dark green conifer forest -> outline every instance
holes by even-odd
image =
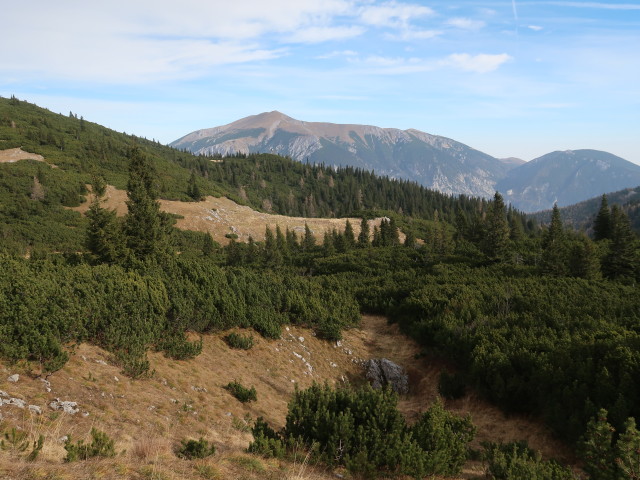
[[[590,237],[565,226],[556,207],[544,228],[506,205],[498,192],[491,201],[434,193],[412,182],[387,179],[359,169],[304,164],[266,153],[213,159],[178,151],[152,141],[109,130],[73,115],[57,115],[20,100],[0,98],[0,150],[18,147],[44,156],[46,163],[32,160],[0,164],[0,356],[7,361],[27,360],[43,374],[59,371],[76,343],[88,341],[110,350],[125,372],[134,378],[148,374],[147,352],[154,348],[177,360],[198,355],[203,343],[187,340],[186,332],[204,333],[248,326],[267,338],[278,338],[284,324],[308,325],[326,340],[339,340],[343,330],[358,325],[361,313],[384,314],[431,353],[455,365],[462,387],[474,389],[508,412],[522,412],[541,418],[561,438],[577,448],[592,479],[637,479],[639,436],[634,424],[640,416],[640,243],[624,210],[607,205],[605,196]],[[319,457],[357,472],[413,475],[456,474],[466,458],[474,429],[466,419],[452,418],[437,406],[412,427],[398,416],[393,393],[367,390],[342,392],[319,386],[294,395],[285,429],[277,433],[262,421],[255,424],[255,452],[277,456],[299,442],[311,449],[320,441]],[[385,217],[378,229],[356,236],[350,223],[345,231],[328,232],[321,243],[307,229],[301,237],[289,231],[267,229],[264,241],[232,242],[222,248],[207,234],[176,230],[171,217],[159,210],[158,198],[198,201],[204,195],[224,195],[260,210],[287,215],[363,218]],[[526,478],[508,472],[525,469],[530,478],[572,478],[567,469],[543,461],[524,447],[492,445],[486,450],[496,478]],[[105,183],[128,189],[130,211],[123,219],[101,206]],[[89,195],[92,204],[86,217],[64,208],[78,204]],[[385,410],[385,424],[374,425],[367,419],[374,405]],[[349,441],[337,454],[336,432],[342,428]],[[326,415],[311,419],[311,404]],[[385,446],[403,455],[382,455]]]

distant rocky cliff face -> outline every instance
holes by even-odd
[[[395,178],[411,179],[428,187],[447,193],[489,197],[493,195],[495,182],[503,176],[510,167],[499,160],[453,140],[412,129],[403,130],[362,125],[347,125],[299,121],[278,112],[269,112],[245,118],[224,126],[194,132],[172,143],[175,148],[185,148],[195,153],[210,154],[227,154],[256,152],[273,153],[289,156],[297,160],[330,165],[358,167]]]
[[[580,150],[551,153],[526,163],[514,158],[500,160],[451,139],[426,133],[415,129],[403,130],[364,125],[338,124],[300,121],[275,111],[240,119],[227,125],[196,131],[173,142],[171,146],[199,154],[272,153],[290,157],[298,161],[340,166],[351,166],[374,171],[378,174],[395,178],[412,180],[432,189],[455,195],[461,194],[491,198],[497,190],[516,208],[528,212],[552,208],[554,201],[563,206],[616,190],[640,185],[640,167],[609,153],[592,150]]]

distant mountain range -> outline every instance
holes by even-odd
[[[509,171],[504,178],[498,181],[495,188],[502,193],[506,200],[524,211],[531,212],[551,208],[556,201],[561,206],[571,205],[602,194],[640,185],[640,166],[609,153],[595,150],[576,150],[550,153],[522,165]]]
[[[490,198],[497,189],[515,207],[526,212],[549,209],[556,201],[561,207],[609,192],[640,185],[640,166],[608,153],[594,150],[580,150],[549,153],[528,163],[516,158],[498,159],[454,140],[413,129],[404,130],[372,126],[300,121],[274,111],[247,117],[226,125],[193,132],[171,143],[171,146],[198,154],[217,154],[228,155],[238,153],[269,152],[287,156],[302,162],[321,163],[329,165],[358,167],[391,177],[413,180],[429,188],[453,195],[460,194]]]

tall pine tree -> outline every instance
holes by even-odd
[[[370,231],[369,224],[366,218],[363,217],[361,221],[360,228],[360,232],[358,236],[358,246],[366,246],[370,245],[370,241],[369,237],[370,235]]]
[[[562,222],[557,204],[554,204],[550,225],[543,235],[542,244],[542,257],[541,261],[543,272],[558,276],[567,274],[567,246]]]
[[[611,238],[611,216],[606,194],[603,194],[599,211],[595,218],[593,227],[594,231],[594,240],[598,241]]]
[[[128,212],[125,218],[124,231],[126,238],[126,245],[137,260],[157,259],[159,255],[169,253],[169,235],[172,222],[168,214],[160,211],[160,206],[157,200],[158,194],[152,167],[147,158],[138,147],[134,145],[129,152],[129,180],[127,186],[128,199],[126,203],[128,208]]]
[[[482,245],[485,253],[491,260],[504,260],[508,254],[510,231],[506,216],[506,209],[503,198],[500,193],[496,192],[493,201],[490,205],[486,220],[486,231]]]
[[[606,277],[625,279],[629,281],[635,278],[638,268],[637,238],[631,228],[628,216],[616,205],[614,205],[611,212],[611,243],[609,247],[609,252],[605,257],[603,261],[603,271]]]
[[[124,242],[119,223],[116,216],[116,212],[102,207],[103,198],[107,187],[101,178],[96,177],[93,181],[92,188],[93,198],[89,209],[86,215],[89,221],[86,233],[85,242],[85,246],[89,251],[94,261],[101,263],[109,263],[111,264],[123,261],[125,254]]]

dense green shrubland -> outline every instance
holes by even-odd
[[[59,169],[32,160],[0,165],[0,357],[14,361],[28,359],[46,373],[61,368],[75,342],[90,341],[109,349],[132,377],[147,372],[146,350],[154,347],[179,360],[197,355],[203,343],[187,341],[186,331],[203,333],[237,327],[252,328],[267,338],[278,338],[283,324],[294,323],[313,327],[320,337],[337,340],[343,329],[357,324],[360,311],[387,315],[429,350],[456,363],[458,374],[443,382],[443,390],[459,391],[471,385],[505,409],[540,415],[563,437],[574,441],[584,434],[590,418],[607,408],[612,428],[626,433],[629,418],[640,417],[640,358],[640,247],[623,210],[602,205],[594,240],[563,228],[558,209],[554,209],[549,227],[541,230],[502,203],[499,194],[491,202],[430,192],[414,184],[378,178],[365,171],[306,165],[272,155],[229,158],[216,162],[111,131],[69,115],[55,115],[23,102],[0,99],[0,148],[18,147],[43,155]],[[158,197],[188,200],[217,192],[264,210],[298,215],[386,215],[390,218],[368,236],[355,237],[352,230],[328,232],[320,243],[308,231],[300,238],[290,231],[266,231],[265,242],[235,243],[221,249],[207,234],[174,230],[170,218],[158,211]],[[99,177],[129,192],[138,212],[119,220],[95,202],[87,218],[63,208],[78,204],[87,184]],[[410,457],[378,458],[368,446],[349,455],[349,464],[354,470],[423,471],[425,463]],[[524,451],[494,450],[495,464],[508,469],[531,464],[533,457]],[[256,445],[280,453],[291,445],[263,425],[256,432]],[[387,438],[422,456],[404,426]],[[410,237],[404,246],[399,243],[398,227]],[[367,434],[357,441],[378,443]],[[305,442],[326,441],[308,437]]]
[[[409,475],[415,478],[422,478],[427,475],[454,475],[460,473],[468,453],[468,445],[475,435],[475,429],[469,417],[462,418],[447,412],[440,403],[433,404],[413,426],[408,426],[397,408],[397,395],[390,390],[374,390],[370,387],[354,390],[347,388],[337,389],[315,384],[307,390],[297,390],[290,403],[285,427],[277,433],[262,420],[258,419],[253,429],[254,441],[249,447],[249,451],[267,456],[283,457],[287,451],[302,447],[308,449],[322,462],[332,466],[344,466],[351,471],[372,478],[381,475]]]

